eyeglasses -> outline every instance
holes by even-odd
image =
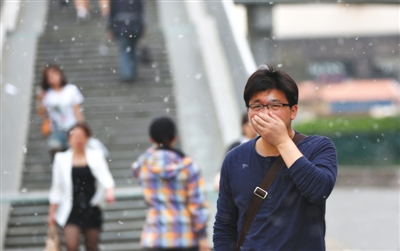
[[[265,109],[263,108],[266,107],[268,108],[266,109],[273,111],[277,111],[281,110],[284,106],[290,106],[290,104],[286,104],[277,103],[273,104],[268,104],[264,105],[260,104],[250,105],[246,108],[251,109],[251,111],[258,112]]]

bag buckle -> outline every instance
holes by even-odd
[[[268,192],[261,188],[257,186],[254,191],[253,193],[257,196],[262,199],[265,199],[268,193]]]

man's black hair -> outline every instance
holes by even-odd
[[[156,117],[151,123],[149,130],[150,137],[158,143],[162,145],[163,146],[169,146],[173,139],[176,135],[176,127],[172,119],[168,117]]]
[[[244,100],[247,108],[249,106],[249,102],[252,97],[258,93],[264,91],[274,89],[284,92],[290,106],[292,106],[298,103],[298,88],[296,82],[285,72],[276,68],[275,66],[271,65],[263,65],[249,77],[244,90]]]

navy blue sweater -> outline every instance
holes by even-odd
[[[304,156],[298,159],[289,169],[284,165],[269,190],[269,193],[256,215],[243,245],[242,251],[296,250],[325,250],[325,203],[335,184],[337,173],[337,159],[336,150],[330,138],[319,136],[308,136],[299,143],[298,147]],[[259,185],[276,157],[264,157],[258,154],[254,147],[258,137],[235,148],[228,153],[223,163],[221,174],[219,197],[217,203],[217,211],[213,238],[215,251],[231,251],[235,250],[246,211],[253,195],[254,188]]]

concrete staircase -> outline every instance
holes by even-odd
[[[110,152],[109,165],[118,188],[138,187],[138,183],[132,177],[130,165],[149,145],[147,133],[147,126],[153,116],[164,115],[175,117],[175,100],[172,87],[172,82],[162,33],[158,26],[156,2],[152,1],[145,1],[147,23],[146,32],[141,44],[147,46],[150,50],[153,62],[147,65],[139,64],[139,79],[134,84],[123,84],[118,82],[118,66],[117,62],[118,48],[116,43],[108,39],[106,33],[106,21],[100,16],[96,1],[92,1],[91,20],[83,24],[77,24],[74,10],[72,5],[62,10],[58,1],[49,1],[48,15],[45,32],[41,38],[38,47],[35,74],[35,83],[39,86],[42,68],[47,62],[61,65],[69,81],[79,87],[85,98],[83,106],[86,120],[89,124],[95,137],[104,143]],[[105,208],[103,231],[101,235],[101,250],[140,250],[139,239],[145,215],[145,204],[142,198],[132,198],[126,197]],[[46,232],[47,202],[42,201],[13,203],[9,221],[4,250],[8,251],[24,250],[28,251],[43,250]],[[20,191],[27,194],[48,191],[51,183],[51,167],[49,155],[46,148],[46,141],[40,134],[41,121],[36,114],[35,91],[32,96],[29,131],[26,148],[24,172]]]

